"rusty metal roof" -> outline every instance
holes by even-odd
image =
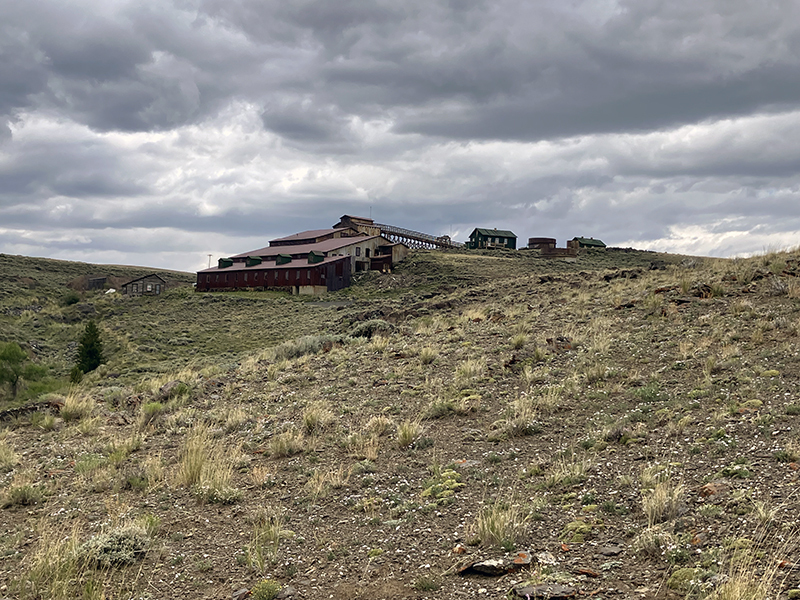
[[[299,254],[306,254],[312,251],[316,251],[325,253],[340,249],[350,245],[381,237],[383,236],[359,236],[355,237],[335,238],[313,243],[261,248],[232,256],[233,259],[246,258],[250,256],[258,256],[262,257],[275,256],[280,253],[285,253],[294,255]]]
[[[270,240],[270,243],[275,242],[290,242],[296,240],[302,240],[313,239],[335,233],[339,233],[346,229],[353,229],[351,228],[330,228],[326,229],[310,230],[297,233],[284,237]],[[353,230],[356,234],[359,232]]]
[[[307,258],[293,258],[290,262],[279,264],[273,261],[259,263],[248,267],[246,262],[236,262],[232,266],[224,268],[214,267],[198,271],[198,273],[221,273],[251,271],[268,270],[275,270],[291,268],[310,268],[335,262],[339,260],[349,259],[349,256],[327,256],[321,261],[313,263],[309,263]]]

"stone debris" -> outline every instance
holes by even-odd
[[[558,564],[557,560],[553,554],[549,552],[541,552],[536,554],[536,560],[539,565],[546,566],[554,566]]]
[[[574,345],[571,339],[565,336],[558,336],[554,338],[547,338],[546,340],[547,346],[549,350],[556,353],[574,349]]]
[[[513,591],[516,597],[528,600],[540,599],[549,600],[558,600],[576,597],[578,592],[570,587],[555,583],[545,583],[536,585],[514,588]]]
[[[250,590],[246,588],[242,588],[237,591],[233,592],[232,596],[232,600],[242,600],[251,594]]]
[[[461,575],[476,574],[491,576],[500,576],[511,573],[530,565],[533,561],[532,555],[526,551],[519,551],[512,558],[477,560],[469,560],[456,566],[455,570]]]
[[[624,551],[624,547],[618,544],[609,544],[598,549],[598,553],[604,556],[616,556],[620,554]]]
[[[489,559],[471,563],[458,572],[462,575],[476,573],[491,576],[498,576],[506,574],[508,571],[508,562],[501,559]]]
[[[276,600],[283,600],[287,598],[291,598],[297,594],[297,590],[291,586],[286,586],[280,591],[276,597]]]
[[[703,485],[699,490],[700,497],[710,502],[715,503],[720,502],[729,489],[729,485],[721,482],[713,482]]]
[[[184,385],[181,381],[177,380],[173,380],[163,385],[159,390],[158,395],[159,399],[163,400],[167,400],[171,399],[174,394],[176,394],[180,387]]]

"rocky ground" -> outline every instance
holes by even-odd
[[[439,264],[427,254],[417,256],[417,270],[369,278],[331,305],[301,307],[322,316],[328,324],[317,333],[223,361],[192,365],[137,380],[103,371],[66,394],[39,399],[52,405],[8,414],[0,434],[3,509],[0,514],[0,594],[12,598],[461,598],[651,598],[782,599],[800,596],[799,512],[800,408],[797,346],[800,324],[796,254],[776,253],[743,261],[682,260],[664,257],[615,269],[606,254],[598,263],[552,263],[531,273],[509,263],[486,269],[492,258],[463,256]],[[271,326],[263,320],[251,325],[254,333]]]

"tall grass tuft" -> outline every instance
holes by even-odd
[[[498,501],[497,503],[483,507],[479,514],[473,527],[474,536],[480,540],[481,544],[488,546],[498,546],[508,551],[513,550],[516,545],[526,532],[526,527],[531,515],[521,506],[513,501]]]

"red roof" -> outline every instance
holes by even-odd
[[[342,232],[343,228],[329,228],[327,229],[310,230],[301,232],[284,237],[270,240],[270,243],[275,242],[284,242],[296,240],[314,239],[320,237],[334,233]]]
[[[276,256],[279,254],[306,254],[312,251],[323,252],[330,252],[355,244],[382,236],[358,236],[356,237],[335,238],[313,243],[262,248],[235,255],[229,258],[237,259],[240,258],[246,258],[250,256]]]
[[[297,258],[283,264],[278,264],[273,261],[267,261],[247,267],[245,262],[234,263],[232,266],[225,268],[214,267],[199,271],[199,273],[216,273],[250,271],[283,269],[288,268],[310,268],[335,262],[338,260],[348,259],[350,257],[333,256],[325,257],[321,261],[313,263],[309,263],[307,258]]]

